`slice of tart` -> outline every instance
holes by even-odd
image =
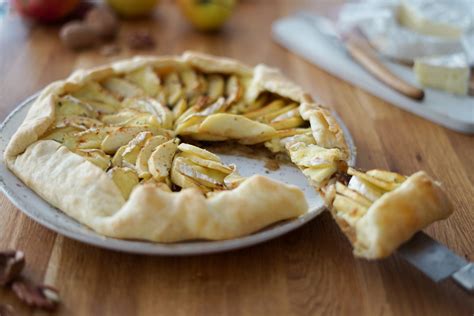
[[[350,180],[343,182],[337,181],[326,188],[325,197],[333,215],[339,225],[354,246],[354,255],[370,259],[382,258],[389,255],[417,232],[435,221],[447,218],[452,212],[452,208],[441,188],[440,184],[433,180],[424,172],[420,171],[408,177],[396,173],[376,169],[364,172],[349,168],[348,173]]]

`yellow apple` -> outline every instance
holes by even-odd
[[[158,4],[158,0],[106,0],[109,6],[117,12],[120,16],[127,17],[136,17],[145,15],[150,13],[153,8]]]
[[[179,8],[180,6],[182,12],[193,25],[196,29],[204,31],[210,31],[219,29],[226,21],[230,16],[235,6],[235,0],[178,0]]]

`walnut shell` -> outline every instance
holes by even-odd
[[[0,252],[0,286],[4,286],[8,284],[12,281],[19,276],[25,264],[25,257],[23,251],[8,250]]]
[[[82,22],[78,21],[72,21],[65,24],[61,29],[60,33],[60,37],[63,43],[68,47],[72,49],[82,49],[91,47],[95,45],[98,41],[98,36],[94,29],[88,25]]]
[[[97,34],[99,36],[105,39],[110,39],[116,36],[119,26],[118,20],[115,15],[111,10],[104,7],[96,7],[87,12],[84,22],[86,24],[94,30]]]
[[[60,301],[58,292],[55,288],[45,285],[36,285],[26,282],[22,280],[17,280],[12,285],[12,289],[16,296],[23,302],[27,305],[33,307],[40,308],[46,310],[51,311],[55,310]]]

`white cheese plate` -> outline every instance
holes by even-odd
[[[278,43],[312,63],[334,75],[353,84],[382,99],[400,108],[456,131],[470,134],[474,134],[474,96],[459,96],[432,89],[426,88],[424,101],[417,102],[393,90],[376,79],[358,64],[342,49],[342,45],[336,45],[329,39],[297,14],[275,21],[272,27],[273,37]],[[382,59],[385,65],[402,78],[413,84],[417,85],[414,74],[411,68],[390,61],[386,59]]]
[[[271,171],[265,168],[265,161],[233,155],[220,155],[223,161],[227,163],[235,163],[243,176],[248,176],[254,174],[261,174],[283,182],[296,185],[302,189],[309,204],[309,211],[304,215],[298,218],[278,223],[253,234],[236,239],[219,241],[192,241],[167,244],[133,240],[127,240],[104,237],[96,233],[68,216],[45,201],[28,187],[9,170],[3,162],[0,165],[0,188],[16,207],[36,222],[60,234],[82,242],[100,247],[124,252],[153,255],[165,255],[170,256],[203,254],[221,252],[251,246],[277,237],[287,233],[303,225],[313,219],[325,209],[321,198],[308,183],[304,176],[295,166],[282,165],[277,171]],[[20,125],[36,96],[32,96],[16,108],[5,120],[0,127],[0,152],[3,157],[6,146],[11,137]],[[352,137],[347,128],[334,113],[345,134],[351,153],[350,165],[355,165],[356,152]]]

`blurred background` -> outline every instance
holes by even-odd
[[[65,0],[11,0],[0,2],[0,73],[8,73],[11,79],[0,87],[0,101],[3,105],[8,91],[8,103],[20,101],[51,81],[66,77],[74,69],[92,66],[136,55],[177,54],[189,49],[237,58],[251,65],[272,60],[274,65],[286,70],[287,52],[271,40],[271,23],[278,18],[300,9],[319,11],[333,7],[339,1],[281,0],[224,0],[220,1],[170,0],[115,0],[93,1]],[[27,82],[21,80],[28,71],[35,77]],[[19,79],[23,82],[21,91],[15,88]],[[101,27],[107,29],[105,36],[99,36]],[[97,31],[92,31],[90,25],[95,26]]]
[[[34,63],[35,73],[39,73],[39,65],[47,63],[47,71],[38,79],[44,84],[66,76],[74,69],[92,66],[136,55],[179,54],[186,50],[194,50],[236,58],[251,65],[263,62],[282,69],[284,73],[291,72],[288,57],[293,52],[326,71],[355,85],[393,104],[429,119],[430,113],[423,115],[409,99],[420,101],[427,95],[432,108],[427,111],[450,116],[444,102],[455,102],[459,110],[458,119],[469,117],[470,128],[462,130],[462,122],[448,127],[465,132],[474,133],[474,114],[470,105],[472,99],[460,98],[472,92],[473,80],[470,81],[470,67],[474,62],[474,3],[470,0],[366,0],[362,1],[260,0],[112,0],[96,1],[74,0],[0,0],[0,71],[7,72],[16,60],[15,73],[21,73]],[[340,61],[347,49],[352,59],[349,63],[358,63],[366,72],[355,73]],[[325,100],[327,90],[308,85],[302,77],[299,83]],[[386,71],[378,69],[383,62],[396,78],[387,77]],[[364,45],[349,45],[354,37]],[[398,99],[398,94],[407,96],[408,100]],[[369,64],[364,62],[364,56],[369,54]],[[436,60],[421,59],[435,56]],[[399,94],[389,93],[388,87]],[[434,121],[446,126],[442,120]],[[364,54],[361,60],[356,53]],[[377,83],[369,83],[375,78]]]

